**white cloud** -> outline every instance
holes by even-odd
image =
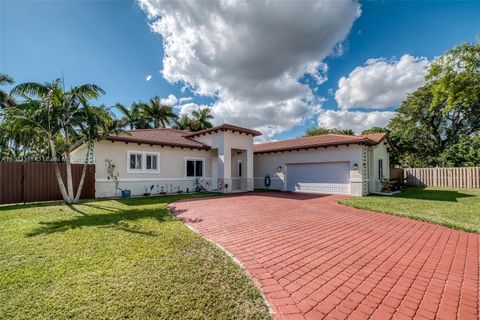
[[[299,83],[298,79],[308,73],[319,84],[326,80],[327,65],[321,61],[328,55],[338,53],[340,43],[348,33],[354,21],[360,14],[360,4],[355,1],[238,1],[184,1],[138,0],[139,4],[151,20],[150,28],[163,37],[164,50],[162,75],[171,83],[181,83],[198,94],[218,98],[212,107],[216,123],[228,122],[264,130],[270,135],[287,130],[294,126],[302,123],[320,107],[320,102],[307,85]]]
[[[394,117],[395,112],[385,111],[374,111],[370,112],[354,111],[344,111],[326,110],[319,115],[318,120],[318,125],[321,127],[348,129],[352,129],[357,135],[363,130],[376,126],[381,127],[385,127],[390,119]]]
[[[385,109],[399,104],[406,98],[407,94],[412,92],[424,83],[424,78],[429,62],[425,57],[416,57],[406,54],[398,60],[389,61],[385,59],[370,59],[362,66],[357,67],[346,77],[342,77],[339,81],[339,87],[335,94],[336,101],[339,108],[344,110],[356,108]]]
[[[152,79],[152,75],[148,75],[147,74],[146,79],[147,82],[151,80]]]
[[[192,100],[192,97],[182,97],[178,99],[179,104],[180,103],[184,103],[188,102]]]
[[[160,99],[161,103],[166,105],[173,106],[177,104],[178,100],[175,95],[171,94],[166,98],[162,98]]]

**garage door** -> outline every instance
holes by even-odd
[[[350,166],[349,162],[326,162],[322,163],[296,164],[287,164],[287,191],[322,193],[339,194],[350,194]]]

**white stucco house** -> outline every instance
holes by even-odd
[[[332,134],[255,144],[254,137],[260,136],[261,132],[228,124],[222,125],[196,132],[191,132],[174,129],[154,129],[132,130],[120,135],[111,135],[106,140],[95,143],[93,160],[96,166],[96,198],[118,196],[119,192],[107,173],[106,159],[110,159],[114,165],[120,188],[131,190],[132,195],[142,195],[147,187],[154,195],[162,190],[166,192],[194,191],[196,181],[208,190],[228,193],[252,191],[256,189],[267,189],[288,191],[345,194],[360,196],[379,190],[381,177],[389,178],[389,155],[392,148],[386,133],[379,133],[361,136],[352,136]],[[71,152],[72,160],[83,161],[86,153],[86,145],[79,145]]]

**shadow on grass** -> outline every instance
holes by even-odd
[[[112,228],[132,233],[150,236],[157,236],[158,234],[152,231],[145,231],[135,228],[130,227],[128,224],[129,221],[134,221],[146,218],[156,219],[159,223],[167,221],[172,221],[173,219],[166,209],[142,209],[120,210],[103,214],[92,214],[88,215],[77,208],[73,209],[73,210],[83,215],[66,220],[60,220],[48,222],[39,222],[42,226],[27,233],[26,236],[31,237],[43,234],[50,234],[75,229],[89,227],[95,227]]]
[[[428,200],[433,201],[437,201],[458,202],[458,198],[474,197],[474,195],[463,193],[456,190],[444,190],[438,189],[434,190],[430,189],[414,188],[409,188],[397,196],[396,194],[394,197],[408,199]]]

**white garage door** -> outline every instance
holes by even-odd
[[[306,192],[324,193],[337,194],[350,194],[350,175],[349,162],[327,162],[323,163],[295,164],[287,164],[287,191]]]

